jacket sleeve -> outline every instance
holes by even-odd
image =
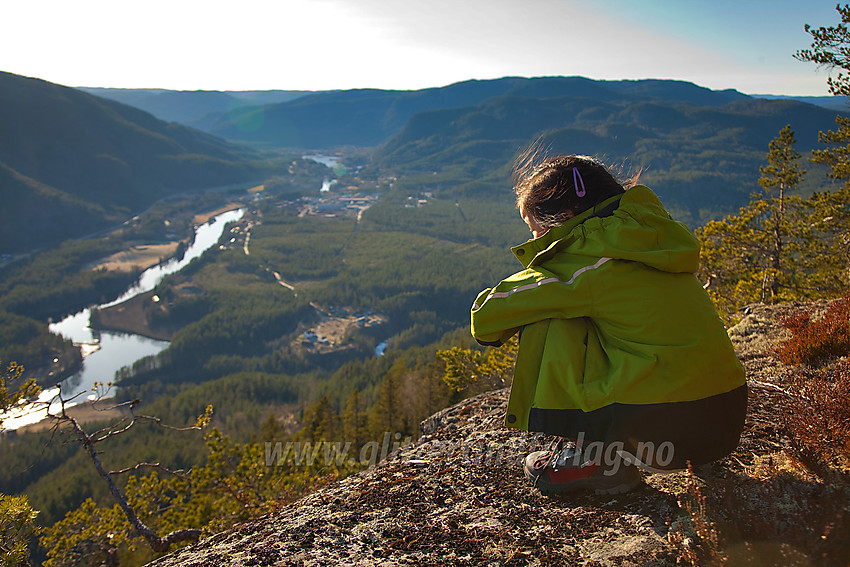
[[[519,272],[502,281],[495,288],[483,290],[478,296],[471,309],[471,325],[472,335],[479,343],[494,346],[500,346],[524,326],[544,319],[581,317],[588,314],[588,298],[576,288],[575,282],[564,282],[546,269],[534,268]]]

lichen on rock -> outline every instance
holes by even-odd
[[[421,437],[370,468],[321,489],[269,515],[235,527],[152,562],[157,567],[197,565],[304,566],[333,565],[372,566],[395,565],[574,565],[675,566],[683,551],[674,544],[696,545],[697,537],[671,538],[671,526],[681,529],[692,521],[679,503],[697,488],[717,504],[723,497],[743,504],[766,493],[761,471],[768,467],[775,472],[787,445],[777,416],[786,366],[776,360],[773,347],[784,334],[778,318],[794,306],[778,307],[750,306],[730,335],[753,383],[747,421],[739,449],[725,459],[690,471],[643,475],[644,484],[629,493],[613,496],[575,495],[552,498],[543,496],[524,479],[521,463],[527,453],[546,445],[550,440],[542,435],[508,429],[502,426],[509,390],[493,391],[469,398],[424,420]],[[788,476],[781,485],[818,492],[818,482]],[[749,561],[756,547],[730,542],[729,552]],[[763,501],[746,513],[770,515],[770,501]],[[799,553],[791,544],[776,543],[784,553]],[[817,508],[805,511],[816,516]],[[846,515],[837,521],[845,526]]]

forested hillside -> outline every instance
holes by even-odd
[[[138,109],[40,80],[0,72],[0,122],[3,126],[0,149],[0,253],[6,254],[56,244],[70,237],[78,237],[126,220],[161,198],[186,190],[228,185],[262,179],[265,166],[244,150],[208,135],[176,124],[167,124]]]
[[[485,198],[505,185],[505,164],[510,163],[520,146],[535,138],[555,152],[593,155],[612,165],[624,164],[626,173],[642,171],[641,181],[656,190],[670,211],[693,228],[736,211],[756,189],[756,181],[767,143],[788,123],[796,132],[802,150],[808,151],[818,146],[818,133],[834,126],[835,112],[795,101],[773,101],[745,98],[718,107],[656,101],[629,102],[619,98],[590,98],[564,97],[540,99],[517,97],[501,97],[475,107],[431,111],[414,115],[401,132],[375,152],[376,166],[407,173],[435,174],[442,181],[449,171],[452,183],[444,184],[449,195]],[[812,175],[802,189],[808,193],[829,183],[822,175]],[[420,186],[432,185],[423,174]]]

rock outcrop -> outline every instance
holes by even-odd
[[[523,476],[521,462],[526,453],[548,443],[548,439],[502,427],[508,390],[483,393],[442,411],[422,423],[422,437],[371,468],[326,487],[265,517],[237,526],[152,562],[155,567],[216,565],[247,566],[322,565],[581,565],[654,566],[675,565],[682,550],[668,538],[672,524],[686,515],[677,501],[695,484],[707,490],[736,481],[747,482],[760,455],[779,454],[785,443],[775,425],[773,396],[781,396],[782,374],[788,370],[772,356],[772,346],[782,333],[776,308],[753,306],[730,334],[754,384],[750,394],[750,413],[740,447],[734,455],[690,473],[644,474],[644,485],[628,493],[615,496],[586,495],[555,498],[543,497]]]

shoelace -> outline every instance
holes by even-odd
[[[578,451],[577,446],[571,441],[559,437],[552,441],[547,449],[546,453],[540,457],[533,463],[532,468],[537,469],[545,469],[551,465],[553,469],[558,468],[558,461],[563,460],[561,465],[566,464],[567,458],[561,459],[562,456],[565,456],[567,451],[571,451],[574,456]]]

